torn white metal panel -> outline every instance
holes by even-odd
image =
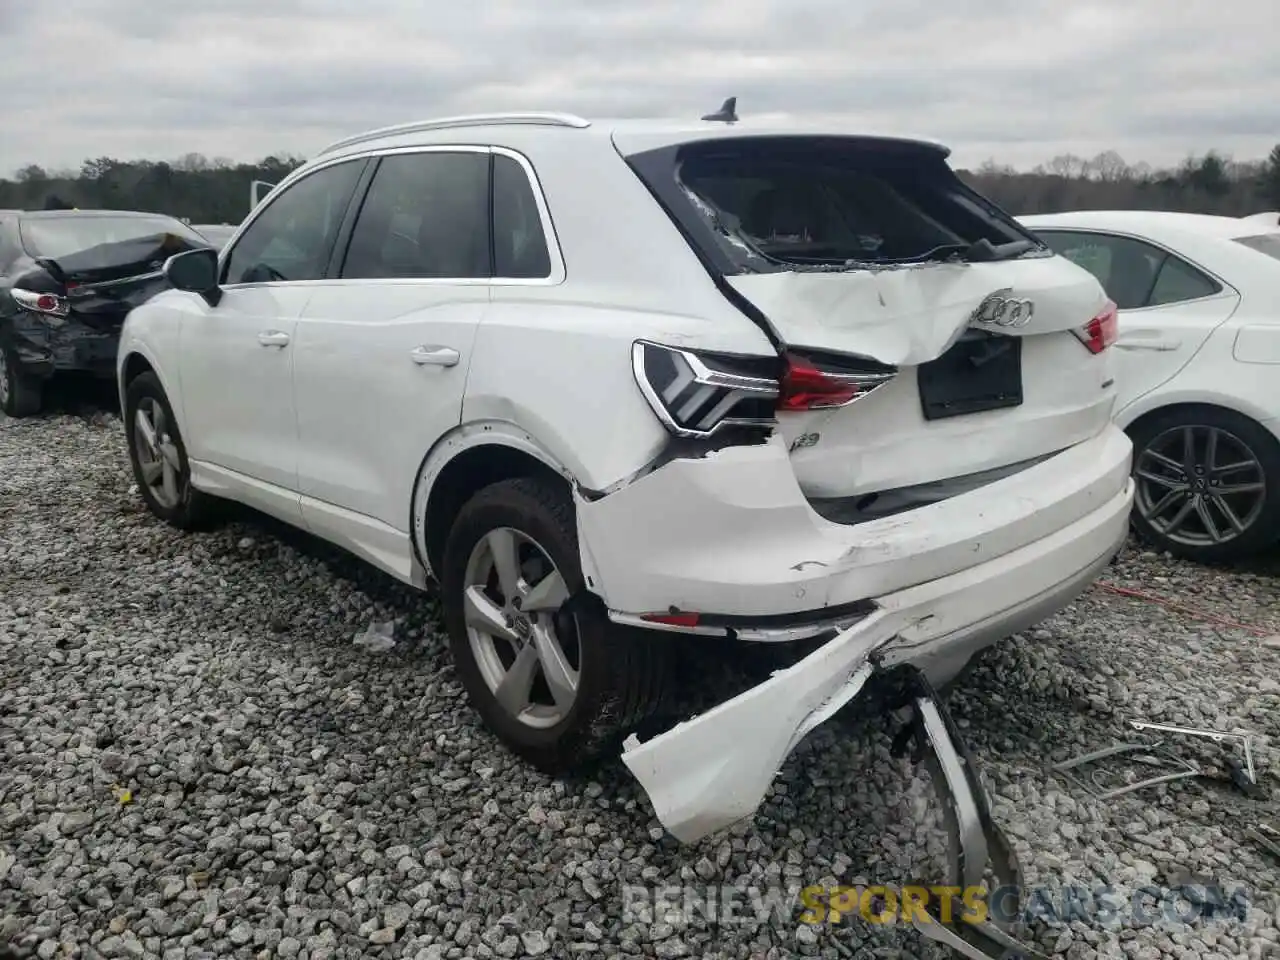
[[[643,786],[664,826],[681,841],[692,842],[753,814],[795,744],[859,693],[870,674],[869,658],[873,653],[884,663],[910,663],[943,655],[948,643],[963,644],[967,654],[997,640],[1023,624],[1029,610],[1048,613],[1065,604],[1123,544],[1132,497],[1132,483],[1090,515],[1033,544],[955,574],[875,599],[878,609],[799,662],[740,695],[644,743],[630,739],[621,758]]]
[[[784,272],[730,276],[727,281],[763,313],[788,345],[846,352],[896,366],[913,366],[936,359],[954,344],[985,297],[1002,290],[1011,297],[1031,299],[1035,312],[1026,327],[1000,328],[1003,334],[1026,336],[1080,328],[1101,310],[1107,298],[1093,276],[1058,257],[1032,257],[988,263],[928,263],[881,269],[859,269],[837,272]]]
[[[797,743],[859,693],[872,671],[868,658],[878,644],[892,636],[892,629],[864,623],[840,635],[807,658],[740,695],[644,744],[630,740],[622,759],[645,788],[660,820],[680,841],[693,842],[752,814],[759,807],[773,778]]]

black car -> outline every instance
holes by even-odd
[[[55,372],[75,370],[113,378],[120,329],[128,312],[167,286],[161,267],[170,255],[211,245],[209,241],[179,221],[161,214],[95,210],[51,210],[47,211],[0,211],[0,410],[12,417],[32,415],[40,410],[45,383]]]

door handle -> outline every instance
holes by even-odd
[[[446,346],[428,345],[421,345],[410,351],[411,360],[419,365],[434,365],[446,367],[451,367],[457,364],[460,358],[459,352]]]
[[[288,334],[282,331],[271,330],[258,333],[258,342],[265,347],[278,347],[283,348],[289,343],[290,339]]]

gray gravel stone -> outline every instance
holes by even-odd
[[[941,823],[928,780],[909,761],[889,758],[890,726],[848,711],[816,731],[785,766],[755,821],[686,849],[666,838],[638,787],[617,763],[583,783],[555,782],[519,763],[482,728],[451,669],[433,598],[416,595],[339,552],[265,521],[236,514],[216,531],[182,536],[149,517],[132,491],[119,418],[89,408],[18,422],[0,419],[0,936],[23,955],[193,958],[248,957],[682,956],[745,957],[946,956],[900,925],[797,925],[794,902],[752,901],[752,890],[944,876]],[[1280,957],[1280,866],[1243,838],[1244,824],[1279,817],[1273,784],[1280,719],[1280,649],[1259,635],[1198,620],[1182,611],[1095,589],[1058,615],[985,653],[950,694],[952,712],[983,768],[997,819],[1008,828],[1030,884],[1046,887],[1112,885],[1124,901],[1139,886],[1196,877],[1249,892],[1247,920],[1135,928],[1037,920],[1028,931],[1043,951],[1066,957]],[[1050,764],[1125,736],[1127,718],[1251,731],[1268,796],[1253,801],[1217,784],[1179,782],[1103,804],[1047,769]],[[1200,569],[1132,547],[1103,578],[1280,636],[1278,564],[1235,570]],[[624,915],[629,890],[682,884],[703,902],[668,918]],[[399,621],[396,648],[375,657],[350,643],[371,622]],[[1208,769],[1223,771],[1224,751],[1203,741],[1171,744]],[[736,890],[734,919],[715,923],[705,901]]]

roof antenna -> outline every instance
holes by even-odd
[[[736,97],[730,97],[725,100],[720,108],[717,112],[705,115],[701,118],[703,121],[733,123],[738,121],[738,117],[736,113]]]

